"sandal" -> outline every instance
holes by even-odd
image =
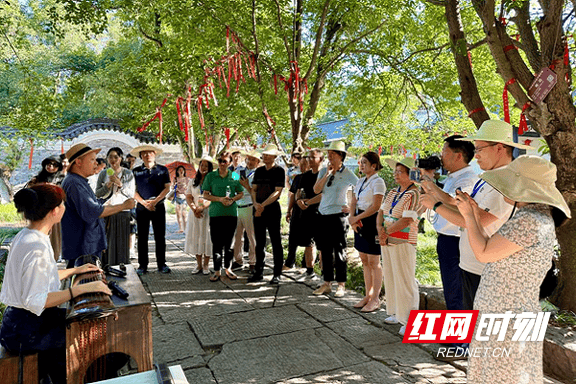
[[[233,280],[237,280],[237,275],[232,272],[226,270],[226,272],[225,272],[227,277],[229,278],[227,279]]]
[[[375,311],[379,309],[380,309],[380,303],[378,302],[370,302],[360,310],[362,311],[360,312],[367,313],[373,312]]]
[[[369,299],[366,295],[361,301],[353,305],[354,308],[358,308],[358,309],[362,308],[368,304],[369,300]]]
[[[213,276],[212,276],[208,279],[212,282],[216,282],[220,280],[220,275],[215,275]]]

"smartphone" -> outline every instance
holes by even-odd
[[[409,170],[409,178],[410,180],[418,183],[422,181],[422,174],[420,170],[421,169],[416,168]]]
[[[241,179],[246,178],[246,171],[247,170],[243,169],[241,170],[240,171],[240,177]]]

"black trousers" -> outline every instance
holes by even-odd
[[[347,259],[345,251],[346,247],[346,235],[349,227],[347,219],[347,214],[341,213],[329,215],[319,215],[319,222],[320,240],[318,247],[322,253],[322,260],[324,281],[329,282],[334,281],[334,268],[336,272],[336,282],[346,282],[347,276]]]
[[[473,273],[462,270],[462,275],[463,299],[463,303],[462,310],[473,310],[473,306],[475,297],[481,278],[481,276]]]
[[[460,237],[438,234],[437,246],[437,250],[442,281],[446,307],[449,310],[462,310],[462,272],[459,266],[460,258],[460,254],[459,247]]]
[[[233,252],[231,247],[234,237],[237,224],[237,216],[217,216],[215,217],[210,217],[210,235],[213,246],[213,258],[214,270],[217,272],[221,270],[222,266],[222,259],[224,259],[224,268],[228,269],[233,258]]]
[[[140,269],[147,270],[149,261],[148,248],[148,238],[151,222],[153,228],[155,243],[155,248],[157,264],[158,269],[162,269],[166,264],[166,243],[165,239],[166,223],[166,215],[164,203],[161,202],[156,205],[156,211],[150,211],[140,204],[138,204],[136,209],[137,215],[138,251],[138,261]]]
[[[0,344],[10,352],[24,354],[38,352],[38,360],[40,379],[48,375],[54,384],[66,384],[66,361],[65,338],[65,310],[60,308],[46,308],[39,317],[26,309],[8,307],[5,312],[0,330]]]
[[[266,231],[267,229],[272,245],[274,264],[274,276],[280,276],[282,272],[283,260],[283,250],[281,240],[281,208],[279,203],[275,202],[265,208],[261,216],[259,217],[254,216],[254,227],[256,242],[256,259],[255,274],[263,274],[265,254],[266,238]]]

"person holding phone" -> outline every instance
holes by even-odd
[[[336,141],[331,143],[329,147],[324,149],[328,154],[329,163],[327,168],[320,169],[314,189],[316,194],[322,193],[319,209],[320,217],[319,221],[320,241],[318,246],[322,254],[322,259],[324,282],[313,294],[318,295],[327,294],[331,292],[332,281],[336,278],[338,285],[335,297],[343,297],[345,293],[345,286],[347,275],[346,235],[349,228],[347,217],[349,212],[347,193],[350,187],[356,185],[358,179],[354,173],[343,164],[347,154],[344,141]]]
[[[380,308],[380,301],[379,297],[383,280],[380,258],[380,245],[376,242],[378,234],[376,223],[377,214],[386,192],[386,186],[384,180],[378,176],[378,172],[382,167],[378,153],[370,151],[364,154],[360,161],[360,172],[365,176],[359,179],[354,190],[350,209],[351,213],[348,220],[352,227],[355,239],[354,246],[358,251],[362,262],[366,293],[363,299],[354,305],[354,308],[361,308],[361,312],[372,312]]]
[[[419,200],[420,196],[419,189],[409,177],[409,170],[414,167],[414,159],[407,157],[399,161],[386,158],[386,162],[394,171],[394,180],[399,186],[389,192],[378,213],[377,222],[379,241],[381,248],[386,299],[386,311],[390,316],[383,321],[389,324],[403,324],[398,333],[403,336],[404,334],[410,311],[418,309],[419,305],[418,285],[415,278],[416,251],[419,217],[417,211],[420,205]]]

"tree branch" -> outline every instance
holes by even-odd
[[[274,0],[275,3],[277,7],[277,13],[278,23],[282,35],[285,48],[288,56],[289,62],[294,60],[292,56],[292,53],[290,48],[288,42],[287,38],[285,34],[285,29],[282,21],[281,8],[278,0]]]
[[[522,42],[522,47],[526,55],[531,67],[534,72],[538,72],[541,68],[541,57],[537,42],[533,32],[530,17],[530,1],[522,2],[522,6],[517,11],[517,15],[511,19],[517,26]]]
[[[140,25],[138,28],[142,35],[147,39],[151,41],[156,43],[160,48],[164,46],[163,45],[162,42],[158,39],[151,36],[146,33]]]
[[[388,20],[383,20],[381,23],[372,29],[365,32],[356,38],[350,41],[340,49],[338,53],[329,61],[321,74],[323,76],[325,76],[330,68],[346,53],[349,47],[357,43],[357,42],[373,33],[382,27]]]
[[[326,0],[324,4],[319,26],[317,31],[316,36],[313,53],[309,67],[304,77],[307,80],[311,74],[313,68],[315,67],[317,58],[321,43],[321,39],[329,7],[330,0]]]

